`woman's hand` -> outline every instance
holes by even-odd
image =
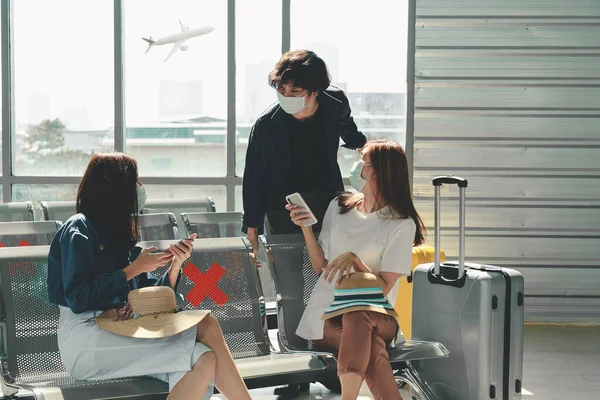
[[[337,272],[337,277],[336,286],[341,282],[344,277],[348,278],[351,272],[351,270],[356,264],[358,258],[355,253],[350,252],[346,252],[341,255],[329,263],[323,270],[323,279],[327,280],[330,284],[332,282]]]
[[[152,253],[159,249],[153,246],[143,250],[133,263],[123,269],[125,276],[128,281],[134,277],[139,275],[142,273],[154,272],[158,268],[166,264],[171,260],[172,256],[171,252],[162,252]]]
[[[298,226],[304,229],[309,227],[304,226],[304,223],[311,220],[310,215],[305,209],[296,205],[292,204],[288,204],[285,208],[290,212],[290,216],[293,223]]]
[[[173,265],[181,267],[185,261],[190,258],[191,254],[193,250],[193,241],[197,236],[196,232],[188,238],[184,239],[179,242],[175,244],[171,244],[166,252],[172,255],[171,261]]]

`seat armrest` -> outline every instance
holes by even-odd
[[[414,361],[419,360],[437,358],[444,358],[449,357],[450,353],[443,344],[437,342],[417,341],[409,340],[398,344],[397,344],[395,348],[388,348],[389,357],[391,362]]]

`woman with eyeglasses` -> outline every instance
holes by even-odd
[[[320,318],[333,301],[336,284],[353,272],[364,272],[376,275],[383,294],[390,304],[395,304],[400,276],[411,274],[412,247],[423,243],[425,229],[413,203],[409,181],[408,164],[405,152],[399,144],[388,140],[368,141],[361,152],[361,159],[353,165],[350,181],[357,193],[343,193],[329,204],[318,241],[311,227],[302,225],[309,219],[305,211],[294,205],[286,206],[292,221],[302,229],[311,262],[316,272],[321,276],[312,293],[296,332],[299,336],[312,341],[316,349],[338,353],[338,375],[341,383],[343,400],[356,399],[364,379],[376,399],[386,400],[401,399],[390,364],[386,348],[397,335],[399,327],[395,318],[372,311],[352,311],[324,321]]]

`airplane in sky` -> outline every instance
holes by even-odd
[[[153,40],[151,36],[148,38],[141,38],[149,44],[146,53],[154,46],[169,44],[174,44],[170,52],[164,61],[165,62],[172,57],[173,54],[179,49],[182,51],[188,51],[188,46],[185,42],[191,38],[207,34],[215,29],[211,26],[206,26],[190,30],[188,26],[184,25],[179,19],[179,23],[181,28],[181,33],[171,35],[155,40]]]

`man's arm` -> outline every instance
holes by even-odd
[[[250,135],[246,156],[242,187],[243,203],[244,211],[242,221],[242,228],[243,232],[254,235],[262,234],[262,229],[268,201],[269,195],[268,177],[270,176],[268,166],[271,156],[264,137],[264,131],[262,131],[258,120],[252,128]]]
[[[340,99],[342,103],[340,106],[341,115],[340,130],[340,136],[343,140],[345,144],[342,146],[350,149],[358,149],[363,147],[367,140],[366,136],[358,130],[358,128],[351,115],[351,111],[348,99],[344,93],[340,93],[341,98]]]

